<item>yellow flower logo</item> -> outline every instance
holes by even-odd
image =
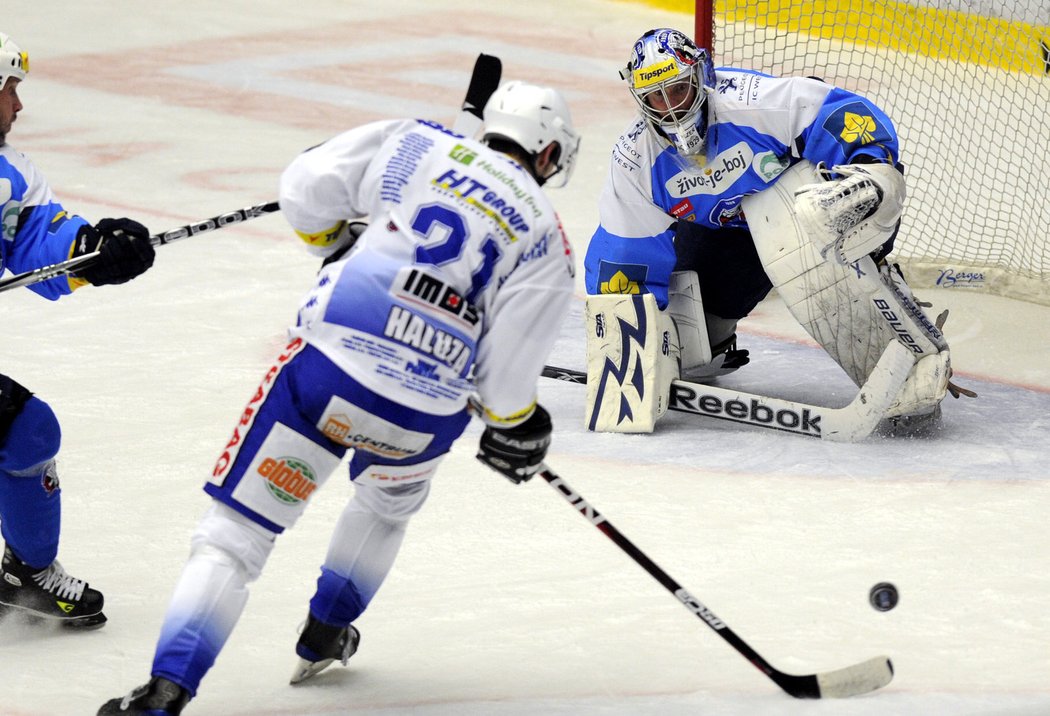
[[[618,271],[606,282],[601,284],[600,291],[603,294],[639,294],[640,290],[637,282],[631,281],[623,271]]]
[[[840,136],[845,142],[850,143],[858,142],[867,143],[874,141],[873,133],[876,128],[876,123],[874,117],[847,112],[844,115],[844,123],[843,130]]]

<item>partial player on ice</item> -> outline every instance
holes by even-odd
[[[0,531],[5,542],[0,569],[0,611],[12,609],[35,618],[53,619],[72,627],[101,627],[106,621],[103,593],[68,573],[57,559],[61,528],[61,492],[56,460],[61,441],[60,423],[50,405],[12,378],[0,373]],[[46,265],[90,255],[94,257],[66,275],[35,283],[29,289],[49,300],[56,300],[86,286],[123,284],[147,271],[153,264],[154,252],[144,225],[127,218],[104,218],[93,225],[65,208],[54,195],[46,179],[31,160],[5,141],[23,107],[18,91],[29,72],[29,56],[9,37],[0,31],[0,271],[29,272]]]
[[[550,416],[537,401],[537,381],[571,299],[575,258],[553,207],[540,186],[564,184],[572,173],[579,143],[565,100],[552,88],[510,81],[494,93],[485,108],[482,142],[465,137],[431,121],[408,119],[369,123],[344,133],[296,157],[281,176],[279,204],[294,231],[325,263],[300,306],[286,346],[244,410],[205,488],[214,501],[194,533],[192,550],[166,614],[147,684],[104,704],[99,714],[178,714],[195,695],[245,608],[249,584],[259,577],[279,534],[295,525],[313,495],[349,453],[353,496],[336,524],[298,642],[292,684],[307,680],[338,660],[345,664],[362,642],[355,622],[369,606],[393,565],[411,518],[424,506],[439,465],[472,419],[467,400],[484,423],[477,459],[515,483],[530,479],[540,468],[553,432]]]

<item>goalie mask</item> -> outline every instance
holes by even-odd
[[[659,136],[666,139],[684,156],[704,153],[708,125],[707,108],[707,95],[714,90],[714,67],[708,51],[698,47],[685,35],[677,30],[663,28],[648,31],[635,43],[630,61],[620,76],[628,81],[632,95],[639,106],[648,126]]]
[[[14,78],[20,81],[25,79],[29,66],[28,54],[20,50],[18,45],[5,34],[0,31],[0,91],[5,87],[8,78]]]
[[[573,127],[568,107],[563,97],[555,90],[518,81],[511,81],[501,86],[491,97],[485,107],[483,141],[498,138],[509,140],[523,148],[534,159],[553,142],[558,144],[552,158],[555,170],[539,178],[540,185],[556,177],[550,185],[556,187],[565,186],[572,174],[578,151],[580,139]]]

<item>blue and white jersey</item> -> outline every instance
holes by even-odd
[[[6,144],[0,147],[0,219],[3,223],[0,238],[0,274],[7,270],[17,274],[69,259],[76,233],[87,222],[83,218],[70,214],[56,201],[51,189],[44,178],[28,158]],[[29,289],[53,301],[72,291],[68,277],[60,277],[30,285]]]
[[[862,154],[894,165],[898,160],[899,145],[896,131],[884,112],[861,96],[810,78],[776,78],[756,72],[723,68],[716,71],[715,91],[708,98],[709,123],[707,157],[681,157],[674,148],[648,130],[640,114],[614,145],[610,170],[599,201],[600,225],[592,236],[585,259],[587,293],[654,293],[661,308],[666,306],[668,280],[675,263],[673,222],[682,220],[713,228],[728,226],[747,227],[740,205],[745,196],[767,189],[787,168],[803,159],[831,166],[849,163]]]
[[[528,414],[536,398],[536,382],[556,338],[573,289],[574,258],[555,211],[531,175],[507,157],[431,123],[414,120],[394,120],[365,125],[338,136],[296,158],[281,177],[279,204],[290,225],[304,235],[322,231],[339,221],[369,217],[369,226],[346,257],[323,268],[313,289],[304,298],[292,335],[304,338],[366,387],[406,406],[436,415],[449,415],[463,410],[468,396],[476,390],[487,411],[486,420],[494,424],[515,424]]]

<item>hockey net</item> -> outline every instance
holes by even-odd
[[[1050,305],[1050,26],[1050,7],[1043,0],[820,0],[696,0],[697,42],[713,47],[716,65],[750,68],[776,75],[814,76],[864,95],[881,106],[895,123],[900,136],[909,194],[893,257],[904,267],[912,286],[970,287]]]

